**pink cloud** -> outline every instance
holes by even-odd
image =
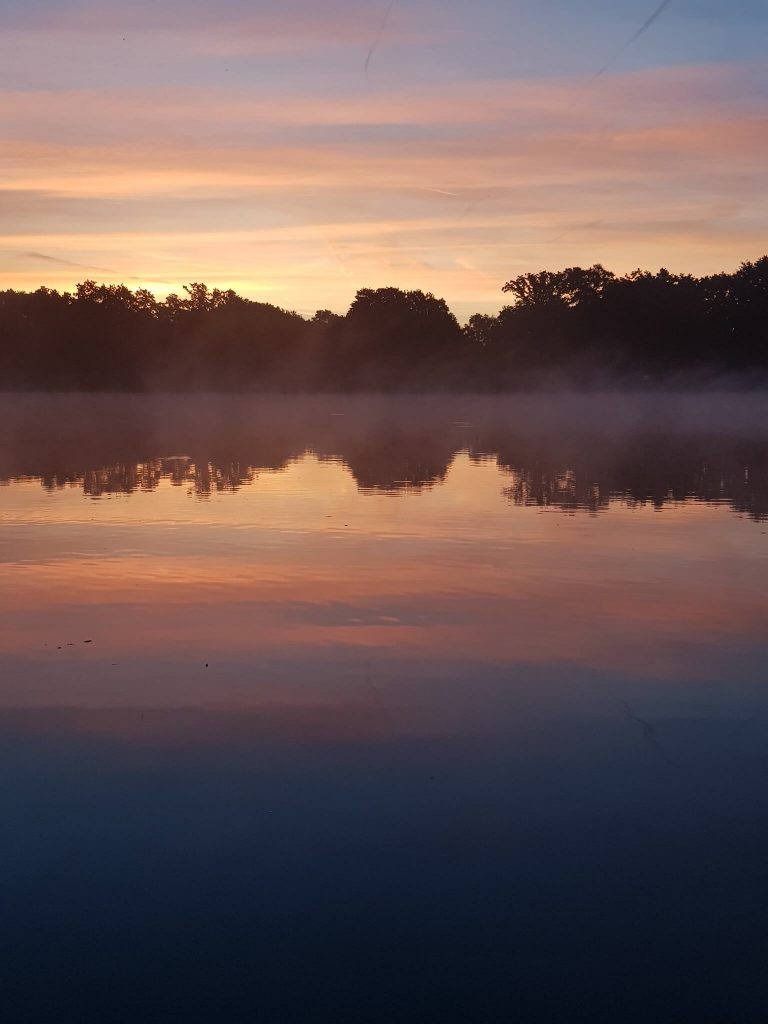
[[[478,82],[451,88],[266,98],[245,90],[138,89],[0,92],[0,140],[5,158],[0,173],[0,206],[10,212],[0,243],[0,281],[17,286],[36,286],[42,268],[19,264],[18,253],[40,252],[81,265],[114,267],[119,274],[155,282],[207,279],[294,306],[346,305],[357,286],[394,283],[443,293],[460,310],[499,307],[499,286],[513,271],[600,260],[620,272],[641,264],[696,271],[715,270],[761,254],[768,223],[763,177],[768,153],[768,122],[750,69],[699,67],[612,77],[609,89],[559,80]],[[63,263],[46,269],[45,280],[70,285],[76,274]]]
[[[41,132],[64,127],[94,135],[102,124],[114,130],[117,125],[123,137],[133,137],[157,130],[181,133],[194,126],[201,137],[220,134],[223,128],[242,131],[244,126],[443,125],[471,126],[501,124],[532,133],[581,131],[594,125],[622,130],[638,126],[658,127],[697,117],[707,121],[765,111],[764,97],[750,68],[708,66],[693,68],[665,69],[614,77],[608,90],[600,85],[561,79],[535,80],[494,80],[394,91],[265,96],[247,88],[180,87],[17,90],[0,91],[0,124],[39,125]]]
[[[95,38],[105,43],[114,38],[130,45],[139,42],[146,56],[166,54],[171,57],[186,53],[231,56],[300,52],[313,49],[354,45],[365,49],[374,38],[381,19],[380,3],[361,4],[358,0],[324,0],[322,6],[312,0],[285,0],[281,3],[229,0],[216,4],[194,0],[181,3],[101,2],[56,4],[44,10],[21,9],[6,24],[6,42],[33,37],[37,45],[59,54],[63,48],[88,50]],[[418,43],[435,36],[435,22],[430,23],[423,8],[398,11],[386,28],[389,43]]]

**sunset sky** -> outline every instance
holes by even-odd
[[[0,288],[70,287],[87,276],[167,293],[197,279],[310,314],[319,306],[344,311],[359,287],[388,285],[429,290],[445,298],[460,318],[502,305],[501,284],[515,273],[598,261],[621,273],[639,266],[704,272],[731,268],[768,250],[768,62],[768,8],[762,0],[672,0],[641,36],[625,45],[655,10],[656,0],[423,0],[219,0],[137,0],[0,0]]]

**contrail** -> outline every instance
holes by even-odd
[[[110,274],[118,273],[112,269],[99,266],[88,265],[62,258],[56,257],[36,251],[31,251],[20,254],[24,258],[53,263],[76,268]]]
[[[626,41],[625,46],[629,46],[648,30],[655,20],[662,14],[664,10],[672,0],[664,0],[654,11],[638,30]]]
[[[440,188],[424,186],[417,186],[418,189],[422,191],[426,191],[437,194],[450,197],[459,197],[459,194],[451,191],[445,190]]]
[[[143,278],[133,275],[124,275],[112,268],[108,268],[101,266],[84,264],[63,258],[57,257],[37,251],[29,251],[18,254],[22,258],[67,266],[87,271],[108,274],[122,277],[126,280],[140,282]],[[157,283],[166,284],[171,283],[163,279],[151,278]]]
[[[368,52],[364,65],[364,71],[367,76],[369,68],[371,59],[388,25],[396,0],[390,0],[379,28]]]
[[[577,224],[563,231],[555,237],[547,240],[550,244],[556,242],[576,231],[582,230],[583,231],[599,226],[603,222],[600,220],[596,220],[585,224]]]
[[[593,80],[601,76],[614,62],[623,51],[630,46],[645,33],[660,16],[673,0],[663,0],[631,37],[626,40],[621,46],[592,78]]]
[[[626,717],[639,724],[642,728],[644,741],[649,744],[666,763],[671,765],[672,763],[666,751],[658,739],[653,724],[637,716],[628,702],[620,699],[620,703],[624,709]]]

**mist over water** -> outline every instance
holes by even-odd
[[[768,505],[766,393],[560,394],[543,395],[394,395],[251,396],[12,395],[5,396],[0,409],[0,480],[38,479],[48,489],[78,485],[90,497],[154,489],[164,481],[191,489],[198,497],[254,485],[263,471],[279,471],[306,457],[345,466],[361,491],[403,491],[432,487],[444,481],[457,456],[496,465],[506,481],[508,497],[515,503],[602,510],[614,499],[659,505],[689,499],[730,502],[733,508],[762,518]]]
[[[765,770],[768,753],[768,400],[764,394],[246,396],[12,395],[0,401],[0,809],[8,838],[1,852],[4,951],[0,975],[9,1020],[24,1021],[420,1021],[763,1021],[766,1002],[768,810]]]

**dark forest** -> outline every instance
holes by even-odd
[[[476,314],[462,328],[444,300],[418,290],[404,291],[394,287],[359,290],[345,316],[321,309],[310,319],[267,303],[248,300],[231,291],[194,283],[160,302],[148,290],[84,281],[70,294],[42,287],[33,292],[0,291],[0,390],[177,391],[506,390],[543,388],[557,381],[579,387],[615,381],[644,388],[667,382],[701,385],[729,376],[758,384],[768,380],[768,255],[731,272],[706,276],[640,271],[618,276],[599,265],[519,275],[502,286],[511,301],[495,316]]]

